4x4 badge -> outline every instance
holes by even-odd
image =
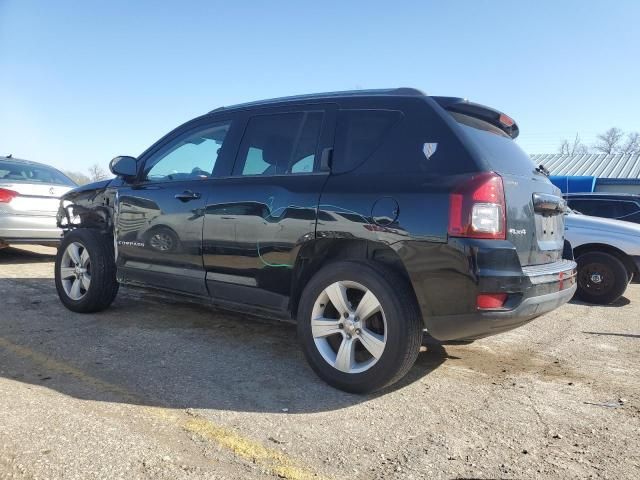
[[[436,152],[438,145],[438,143],[424,143],[423,146],[423,152],[426,158],[429,159]]]

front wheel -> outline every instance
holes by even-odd
[[[612,255],[602,252],[589,252],[579,256],[577,260],[578,268],[578,285],[576,294],[578,298],[588,303],[601,304],[609,304],[615,301],[622,296],[626,289],[629,282],[629,275],[624,265],[619,259]]]
[[[349,392],[362,393],[374,391],[397,381],[407,373],[417,358],[423,335],[423,324],[410,286],[407,281],[392,270],[371,262],[344,261],[328,265],[317,273],[310,281],[303,292],[298,311],[298,334],[306,357],[314,371],[330,385]]]
[[[86,313],[101,311],[108,307],[116,297],[118,287],[112,241],[107,237],[95,231],[87,229],[76,229],[65,235],[58,249],[55,265],[55,282],[58,295],[63,304],[70,310],[75,312]]]

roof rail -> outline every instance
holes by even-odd
[[[232,108],[242,108],[261,105],[266,105],[283,102],[287,102],[299,100],[307,100],[338,97],[349,96],[382,96],[386,95],[409,96],[425,96],[425,93],[418,89],[407,87],[400,87],[402,88],[386,89],[350,90],[298,95],[274,98],[243,103],[227,106],[222,106],[210,111],[212,113]]]

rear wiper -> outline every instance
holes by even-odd
[[[550,176],[550,173],[543,164],[541,164],[534,169],[536,173],[537,172],[540,173],[548,177]]]

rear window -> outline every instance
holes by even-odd
[[[70,186],[76,186],[76,184],[62,173],[52,168],[41,165],[37,165],[25,163],[2,161],[0,163],[0,181],[12,182],[35,183],[52,184]]]
[[[454,112],[450,112],[477,151],[493,171],[522,176],[533,176],[536,166],[529,156],[508,135],[498,128],[486,122],[467,115]]]

